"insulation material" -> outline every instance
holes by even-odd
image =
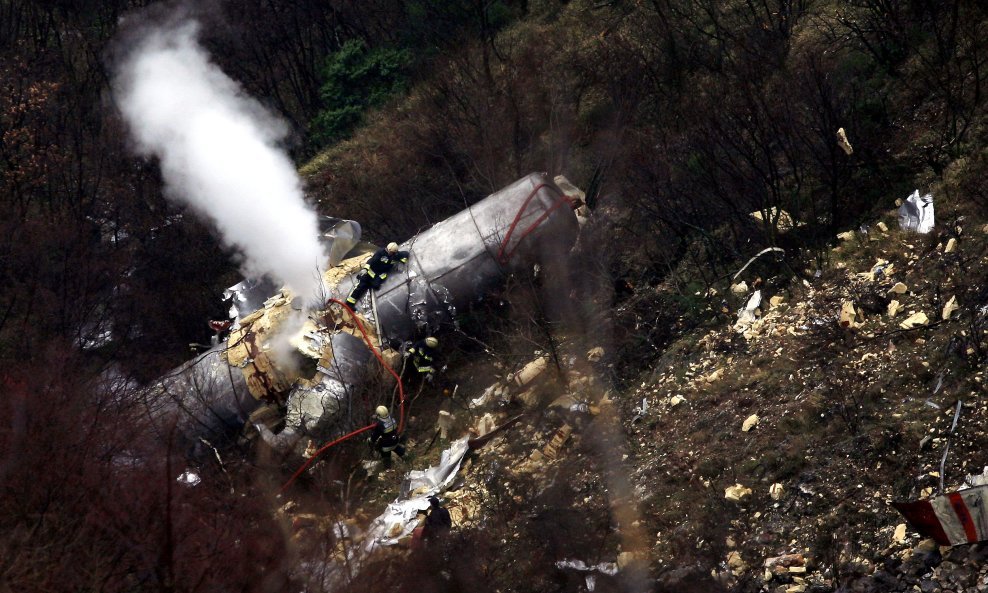
[[[530,384],[544,372],[548,368],[549,360],[549,356],[542,356],[527,364],[509,379],[512,383],[520,387],[524,387]]]
[[[988,494],[988,484],[952,492],[927,500],[893,503],[894,507],[922,534],[932,538],[941,545],[954,546],[988,540],[988,511],[985,507],[985,499]]]
[[[231,332],[227,342],[226,357],[230,365],[241,369],[249,391],[256,399],[268,401],[288,391],[297,377],[286,365],[280,364],[274,358],[272,352],[272,341],[280,328],[293,312],[287,297],[280,293],[267,301],[263,308],[242,319],[239,327]]]

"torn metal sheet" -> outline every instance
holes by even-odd
[[[743,308],[738,311],[738,318],[734,326],[735,331],[743,332],[748,326],[758,319],[757,311],[761,304],[762,296],[760,290],[756,290],[752,294]]]
[[[560,560],[555,563],[556,567],[562,569],[566,568],[581,571],[598,571],[609,576],[613,576],[617,574],[619,570],[616,562],[601,562],[595,565],[589,565],[581,560]]]
[[[405,538],[410,537],[420,521],[420,512],[430,508],[429,497],[440,493],[452,482],[460,468],[466,454],[469,450],[468,439],[464,437],[456,441],[442,453],[440,463],[425,470],[413,470],[406,475],[400,494],[368,527],[363,537],[361,545],[348,547],[345,558],[313,563],[304,563],[301,567],[311,574],[321,574],[324,587],[328,590],[336,590],[359,573],[361,563],[378,549],[395,545]]]
[[[932,538],[939,544],[953,546],[978,542],[988,540],[988,510],[984,507],[988,499],[988,484],[947,493],[930,499],[907,502],[894,502],[893,505],[919,533]]]
[[[923,234],[929,233],[933,229],[935,220],[933,198],[932,194],[926,194],[920,197],[919,190],[915,190],[903,203],[898,210],[898,217],[900,228],[904,230],[913,231]]]

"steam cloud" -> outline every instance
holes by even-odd
[[[288,131],[285,125],[255,100],[245,95],[240,85],[215,66],[197,40],[198,23],[187,22],[178,26],[158,28],[147,32],[137,46],[127,52],[114,80],[114,93],[141,155],[158,156],[169,198],[188,205],[218,228],[224,242],[242,255],[242,270],[249,278],[265,275],[287,286],[307,301],[319,295],[322,285],[320,272],[327,260],[318,238],[318,219],[304,199],[301,184],[292,163],[278,145]]]

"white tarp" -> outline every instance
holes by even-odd
[[[918,232],[924,234],[929,233],[934,227],[934,207],[932,194],[919,195],[919,190],[915,190],[903,203],[898,210],[899,225],[901,229]]]

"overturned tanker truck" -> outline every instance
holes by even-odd
[[[550,271],[565,261],[587,212],[583,194],[560,175],[551,181],[545,174],[532,173],[404,242],[399,248],[411,254],[405,268],[393,270],[381,287],[365,296],[352,311],[341,300],[349,293],[364,262],[370,257],[371,249],[359,243],[359,226],[345,221],[323,235],[334,243],[330,250],[330,267],[323,275],[326,297],[322,306],[306,309],[289,291],[246,282],[231,288],[233,326],[225,340],[158,381],[145,395],[151,415],[174,418],[190,447],[213,445],[255,428],[266,443],[280,451],[301,450],[312,441],[332,438],[365,424],[380,394],[367,394],[370,377],[396,378],[401,362],[400,345],[429,333],[435,335],[454,324],[457,310],[463,310],[500,287],[511,273],[530,272],[535,263]]]

